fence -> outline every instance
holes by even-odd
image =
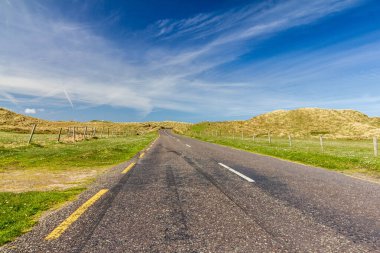
[[[59,143],[77,142],[87,140],[94,139],[120,137],[137,135],[138,131],[111,128],[107,127],[100,127],[100,128],[84,126],[74,126],[63,128],[58,128],[55,133],[38,133],[38,126],[35,124],[31,126],[30,134],[26,134],[6,132],[6,136],[2,136],[3,141],[0,138],[0,142],[5,143],[11,144],[11,143],[20,145],[25,144],[31,144],[36,142],[42,142],[40,143],[55,141]]]
[[[329,137],[322,135],[305,138],[297,137],[290,135],[279,137],[274,136],[271,132],[256,134],[254,134],[242,131],[232,131],[211,130],[207,131],[191,131],[186,134],[197,138],[223,141],[233,143],[241,142],[242,144],[251,145],[258,147],[262,147],[284,149],[300,150],[312,152],[318,152],[335,154],[336,153],[342,154],[343,153],[348,156],[355,156],[359,154],[366,156],[378,156],[378,141],[377,137],[360,139],[338,139]]]

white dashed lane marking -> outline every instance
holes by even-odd
[[[221,166],[236,174],[249,182],[255,182],[254,180],[237,171],[222,163],[217,163]]]

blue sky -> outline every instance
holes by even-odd
[[[22,113],[28,113],[37,117],[54,120],[76,120],[85,121],[93,119],[121,121],[175,120],[188,122],[243,119],[274,110],[313,107],[359,110],[371,116],[380,116],[380,3],[374,0],[264,1],[213,0],[209,1],[130,0],[126,1],[90,0],[76,1],[36,0],[32,1],[2,0],[0,4],[0,106]]]

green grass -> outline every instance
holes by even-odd
[[[37,192],[13,193],[0,193],[0,246],[10,241],[16,237],[29,230],[37,221],[42,212],[57,206],[64,202],[72,199],[82,191],[83,189],[76,188],[63,191]]]
[[[81,168],[98,168],[113,165],[129,159],[142,149],[148,145],[153,139],[157,137],[157,133],[149,133],[142,135],[136,135],[123,137],[96,139],[87,140],[74,143],[58,143],[48,135],[44,135],[38,136],[38,143],[29,145],[22,144],[27,135],[23,134],[15,134],[0,132],[0,172],[15,169],[34,169],[67,170]],[[13,147],[7,144],[14,142]]]
[[[380,157],[374,157],[372,140],[334,140],[324,139],[324,151],[322,152],[318,138],[308,139],[292,139],[292,147],[290,147],[288,139],[282,138],[272,138],[272,143],[270,144],[267,138],[263,137],[257,138],[253,142],[252,138],[246,138],[242,140],[240,136],[234,138],[231,136],[224,137],[216,136],[200,136],[195,132],[187,132],[186,135],[205,141],[215,143],[240,149],[252,152],[276,157],[309,165],[321,167],[337,171],[351,173],[359,173],[376,178],[380,178]]]

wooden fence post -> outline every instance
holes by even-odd
[[[83,137],[83,139],[86,139],[87,137],[87,125],[84,130]]]
[[[62,128],[60,128],[57,140],[57,142],[61,142],[60,141],[62,130]]]
[[[268,132],[268,141],[270,145],[272,142],[272,140],[270,132]]]
[[[289,146],[292,147],[292,138],[290,134],[288,136],[289,142]]]
[[[29,145],[32,141],[33,136],[37,125],[38,124],[34,124],[32,128],[32,129],[29,139],[28,143]]]
[[[244,138],[244,132],[242,130],[241,135],[241,140],[245,139]]]
[[[374,151],[374,156],[378,156],[378,144],[377,137],[373,137]]]
[[[96,135],[96,127],[94,127],[93,130],[93,137],[97,136]]]
[[[253,142],[255,142],[255,134],[253,134],[252,139]]]
[[[108,127],[107,132],[107,136],[109,139],[110,133],[110,131]]]
[[[320,135],[320,141],[321,151],[324,152],[323,139],[323,135]]]
[[[76,128],[74,125],[73,130],[73,140],[75,143],[76,139]]]

